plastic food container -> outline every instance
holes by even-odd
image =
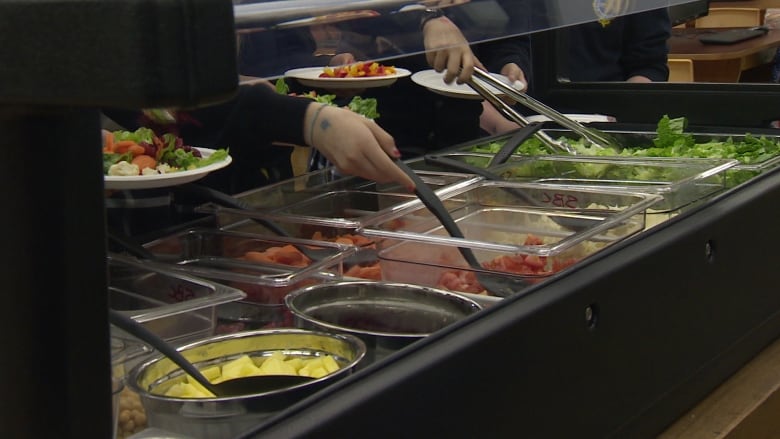
[[[172,344],[179,344],[212,335],[216,324],[216,306],[244,298],[245,294],[241,290],[172,270],[168,267],[119,255],[108,255],[109,305],[112,309],[122,312],[145,326]]]
[[[126,376],[130,369],[144,357],[150,354],[152,350],[149,346],[134,339],[121,335],[114,335],[118,330],[112,326],[111,347],[112,389],[112,401],[114,438],[123,439],[133,433],[146,427],[145,414],[139,400],[136,407],[131,407],[128,403],[135,395],[125,385]]]
[[[235,224],[253,217],[271,220],[286,229],[291,236],[308,239],[317,231],[329,237],[345,233],[352,233],[358,228],[371,222],[373,218],[402,207],[415,199],[415,195],[396,184],[381,184],[355,177],[334,176],[332,167],[240,194],[235,196],[252,208],[248,210],[227,208],[208,203],[198,208],[202,213],[216,213],[220,227],[236,229]],[[450,172],[419,172],[420,176],[436,193],[445,194],[454,187],[473,182],[475,177],[469,174]]]
[[[336,371],[322,377],[290,387],[251,395],[215,398],[187,398],[166,396],[167,389],[184,380],[184,373],[166,357],[156,357],[135,367],[129,375],[128,386],[139,394],[148,415],[149,427],[193,438],[224,439],[237,437],[270,416],[353,372],[366,356],[366,346],[359,338],[345,334],[332,334],[296,329],[278,329],[274,330],[248,331],[211,337],[179,348],[183,355],[201,369],[212,366],[220,366],[243,355],[248,355],[257,362],[275,353],[281,353],[287,357],[307,359],[329,355],[335,359],[340,368]]]
[[[357,257],[345,259],[344,276],[373,280],[381,279],[380,268],[373,239],[359,233],[360,229],[419,202],[415,194],[344,189],[309,193],[307,198],[269,211],[245,213],[234,209],[230,211],[237,216],[230,219],[221,229],[249,233],[269,234],[270,230],[261,223],[265,221],[272,221],[275,225],[284,229],[288,234],[305,239],[345,242],[357,246]],[[438,193],[442,196],[477,181],[482,177],[472,175],[445,173],[423,173],[425,181],[434,187],[439,187]],[[219,216],[229,211],[220,208],[216,208]]]
[[[152,252],[172,270],[225,284],[242,291],[246,295],[242,300],[221,305],[217,309],[219,324],[218,332],[231,332],[239,330],[290,325],[291,318],[284,305],[284,297],[288,292],[301,287],[340,278],[345,258],[356,253],[356,247],[330,242],[278,237],[241,232],[207,229],[191,229],[145,244],[146,248]],[[319,259],[315,260],[301,258],[300,254],[303,247]]]
[[[368,350],[367,361],[376,361],[391,353],[481,310],[481,305],[464,296],[445,291],[417,285],[385,282],[347,282],[323,283],[294,291],[286,296],[285,301],[295,318],[296,326],[309,329],[350,334],[360,337],[366,344]]]
[[[732,187],[754,176],[780,165],[780,155],[767,155],[752,163],[744,163],[740,162],[726,171],[726,187]],[[617,140],[619,144],[635,148],[648,148],[653,146],[653,140],[657,135],[655,131],[649,131],[618,129],[611,129],[607,132]],[[474,142],[470,142],[455,146],[451,151],[455,152],[482,153],[499,148],[512,134],[490,137]],[[695,131],[690,133],[694,141],[699,144],[724,141],[730,138],[736,141],[742,141],[749,134],[742,132],[738,133],[720,132],[713,130]],[[577,135],[567,130],[552,128],[544,131],[554,138],[566,137],[571,138],[577,138]],[[758,138],[763,137],[780,143],[780,136],[767,133],[755,134],[751,136]]]
[[[486,272],[521,278],[530,286],[605,248],[645,229],[645,211],[661,199],[659,195],[576,187],[556,186],[495,181],[481,181],[443,200],[466,239],[450,237],[435,217],[422,204],[380,224],[364,229],[363,233],[376,238],[380,249],[378,253],[384,279],[388,281],[416,284],[474,294],[485,294],[476,279],[475,273]],[[470,267],[459,252],[458,247],[471,248],[482,267]],[[572,221],[581,227],[573,230]]]
[[[503,164],[491,167],[490,171],[507,181],[527,182],[648,193],[660,195],[664,198],[651,209],[655,212],[671,212],[726,189],[726,171],[738,165],[738,161],[730,159],[672,158],[663,157],[653,158],[578,156],[525,156],[515,155]],[[492,155],[452,153],[445,157],[482,167],[486,167]]]

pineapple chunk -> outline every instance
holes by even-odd
[[[177,383],[173,385],[165,392],[166,397],[167,396],[176,397],[184,397],[186,390],[185,385],[186,387],[186,383]]]
[[[323,367],[326,369],[328,373],[332,373],[335,372],[340,369],[340,367],[336,361],[332,356],[329,355],[322,358]]]
[[[205,393],[200,391],[196,386],[191,383],[177,383],[172,386],[166,391],[165,395],[168,396],[183,398],[207,398],[213,396],[209,391],[205,391]]]
[[[222,366],[222,381],[231,379],[260,374],[260,370],[259,369],[248,355],[244,355]]]
[[[322,357],[318,357],[304,361],[304,366],[299,371],[299,375],[307,376],[315,378],[319,378],[334,372],[340,369],[340,367],[336,361],[331,355]]]
[[[296,372],[302,368],[304,364],[303,360],[300,358],[295,357],[285,360],[285,363],[291,366]]]
[[[305,361],[305,367],[312,369],[320,367],[322,367],[322,358],[320,357],[314,357],[316,358],[309,359]]]
[[[201,372],[209,381],[213,382],[219,379],[221,375],[221,370],[220,366],[215,365],[202,370]]]
[[[310,376],[314,378],[320,378],[325,376],[329,373],[328,372],[324,367],[318,367],[316,368],[311,370],[309,377]]]
[[[321,358],[315,358],[309,359],[304,361],[304,366],[298,371],[299,375],[311,377],[315,377],[314,370],[323,368]]]
[[[257,375],[298,375],[319,378],[323,377],[340,369],[338,362],[330,355],[305,359],[298,357],[287,358],[281,351],[275,351],[265,359],[253,358],[248,355],[244,355],[221,366],[212,366],[201,370],[204,376],[214,384],[232,379]],[[164,395],[183,398],[207,398],[215,396],[191,377],[187,376],[187,381],[172,385]]]
[[[195,395],[191,397],[212,397],[216,396],[204,387],[204,386],[188,376],[188,381],[189,379],[188,385],[192,386],[193,389],[191,390]]]
[[[272,356],[267,358],[260,367],[259,370],[261,374],[274,375],[297,375],[297,371],[292,365],[287,363],[283,360],[279,359],[279,357]]]

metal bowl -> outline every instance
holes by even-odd
[[[368,350],[366,362],[379,360],[389,354],[482,309],[477,302],[455,293],[423,286],[400,283],[369,281],[344,281],[314,285],[291,292],[284,298],[297,327],[355,335],[359,337],[366,343]]]
[[[127,385],[139,394],[147,414],[149,426],[197,438],[232,438],[258,424],[266,418],[354,371],[366,354],[366,346],[359,338],[346,334],[332,334],[300,329],[279,329],[240,332],[212,337],[180,347],[179,351],[200,368],[226,363],[245,354],[255,357],[268,356],[277,351],[289,356],[304,357],[332,355],[341,367],[338,371],[317,379],[283,389],[243,396],[214,398],[178,398],[163,395],[168,387],[185,379],[181,369],[165,357],[157,357],[138,365],[130,372]]]

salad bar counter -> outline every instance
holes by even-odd
[[[649,437],[656,435],[780,334],[780,300],[768,274],[778,262],[774,248],[780,238],[773,227],[780,187],[776,136],[698,132],[691,136],[680,126],[677,135],[708,146],[717,142],[761,157],[748,163],[743,156],[678,157],[511,155],[504,165],[487,166],[504,137],[483,139],[436,153],[500,176],[496,182],[422,157],[408,161],[438,195],[464,232],[465,238],[449,237],[421,202],[395,186],[335,175],[328,168],[234,196],[239,204],[200,203],[205,225],[166,235],[143,245],[154,260],[144,263],[240,289],[245,295],[230,302],[212,297],[212,332],[227,333],[288,327],[312,328],[292,316],[285,300],[307,290],[349,294],[347,285],[358,282],[432,288],[465,296],[483,309],[459,317],[377,356],[367,355],[354,371],[247,424],[245,433],[223,435],[207,428],[210,416],[225,416],[204,407],[189,415],[180,409],[172,420],[149,414],[150,426],[199,437],[289,437],[345,435],[383,423],[382,437],[402,437],[415,424],[415,435],[525,435],[536,437]],[[314,319],[315,329],[375,337],[400,326],[390,312],[369,314],[366,303],[386,304],[373,289],[360,299],[363,313],[330,325],[320,317]],[[525,286],[508,296],[494,296],[478,282],[487,273],[522,280]],[[614,124],[610,134],[638,144],[659,143],[662,129],[642,131]],[[157,316],[180,312],[189,300],[156,305]],[[456,249],[470,248],[483,266],[474,268]],[[744,145],[751,143],[766,146],[764,156]],[[452,424],[456,418],[481,419],[478,423]],[[186,417],[197,416],[200,427],[193,430]],[[336,307],[342,298],[324,301]]]
[[[232,197],[217,195],[197,203],[198,219],[160,230],[153,239],[126,240],[106,217],[106,181],[154,181],[153,186],[131,190],[175,191],[195,186],[178,180],[172,189],[157,175],[100,175],[100,108],[197,107],[229,99],[237,89],[236,30],[292,26],[318,19],[296,13],[296,1],[233,4],[222,0],[134,2],[116,0],[114,9],[88,2],[15,0],[0,3],[0,33],[11,43],[0,47],[0,84],[15,84],[0,90],[0,146],[13,160],[2,161],[7,216],[3,272],[11,302],[0,334],[9,355],[3,382],[9,403],[0,419],[11,437],[155,437],[154,428],[190,438],[405,436],[653,437],[780,334],[780,301],[771,274],[778,264],[780,175],[771,145],[748,137],[743,130],[724,133],[745,142],[716,141],[736,148],[734,156],[700,158],[681,167],[679,161],[627,156],[605,164],[586,154],[566,181],[552,181],[543,169],[568,169],[572,159],[512,157],[501,167],[486,166],[494,153],[466,145],[442,153],[496,174],[498,178],[446,168],[427,157],[416,163],[416,171],[466,233],[448,237],[416,198],[396,188],[336,176],[327,169]],[[597,19],[590,0],[573,16],[562,16],[554,2],[539,0],[519,8],[508,2],[473,0],[463,7],[475,19],[485,5],[529,18],[492,26],[479,19],[467,33],[472,40],[506,37]],[[194,382],[167,358],[114,348],[125,336],[108,324],[109,308],[132,318],[179,348],[206,378]],[[735,92],[736,102],[757,101],[736,119],[766,120],[776,90],[691,89],[705,93],[676,109],[704,122],[723,125],[724,114],[705,118],[725,91]],[[202,385],[257,375],[294,375],[298,383],[255,394],[227,396]],[[618,1],[617,16],[678,2],[648,0],[640,5]],[[333,294],[325,307],[313,299],[303,312],[295,299],[313,290]],[[487,279],[513,280],[514,294],[489,294]],[[383,312],[354,314],[354,302],[382,304]],[[371,344],[400,336],[407,343],[385,352]],[[350,12],[359,2],[335,0],[322,8]],[[656,105],[633,105],[631,111],[655,120]],[[596,103],[610,111],[623,89]],[[431,276],[390,282],[391,276],[417,272]],[[466,305],[458,315],[433,299]],[[638,137],[660,140],[667,137],[650,129]],[[220,151],[212,165],[228,165],[230,157]],[[639,101],[652,97],[659,88],[635,94]],[[117,243],[136,257],[116,254]],[[381,1],[376,6],[396,7],[399,1]],[[70,32],[74,21],[89,32]],[[344,281],[351,286],[327,291]]]
[[[263,437],[348,435],[351,431],[368,431],[381,422],[383,437],[403,436],[413,424],[415,436],[523,435],[530,437],[650,437],[658,433],[780,334],[780,298],[770,274],[778,261],[775,247],[780,238],[775,228],[780,192],[780,174],[774,169],[688,208],[670,220],[606,248],[515,297],[506,298],[483,311],[437,333],[287,410],[254,431]],[[476,422],[457,423],[452,419],[480,419]]]

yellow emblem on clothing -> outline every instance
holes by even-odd
[[[593,0],[593,9],[599,23],[604,27],[610,24],[612,19],[625,13],[631,0]]]

